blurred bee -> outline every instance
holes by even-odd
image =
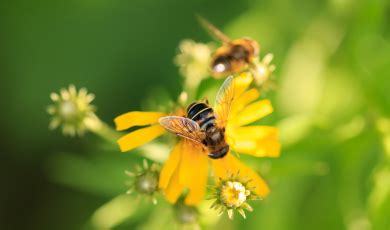
[[[217,39],[221,41],[224,44],[214,52],[210,66],[213,77],[220,78],[230,74],[237,73],[249,68],[253,74],[257,84],[260,85],[266,81],[274,69],[273,65],[269,66],[269,65],[273,58],[272,54],[266,55],[263,62],[258,59],[260,49],[259,44],[255,40],[248,38],[243,38],[232,40],[217,28],[202,17],[198,17],[201,24]]]
[[[255,40],[248,38],[243,38],[232,40],[228,37],[222,32],[209,22],[203,18],[198,17],[201,24],[217,39],[221,41],[224,44],[216,50],[212,58],[211,66],[211,70],[214,76],[218,77],[225,76],[228,74],[240,72],[249,66],[259,54],[259,44]]]
[[[226,141],[225,136],[225,129],[231,107],[234,97],[234,84],[233,77],[229,76],[224,82],[218,92],[214,108],[210,107],[207,101],[203,102],[195,102],[189,105],[187,108],[185,117],[177,116],[168,116],[160,118],[159,122],[164,128],[173,133],[190,141],[194,144],[200,145],[208,151],[208,156],[213,159],[223,158],[229,151],[229,146]]]

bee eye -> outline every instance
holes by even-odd
[[[230,58],[227,56],[218,56],[214,61],[212,66],[214,71],[220,73],[227,71],[229,68],[230,70]]]

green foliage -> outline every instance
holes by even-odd
[[[257,169],[271,185],[271,196],[264,201],[251,203],[255,211],[247,214],[247,219],[236,218],[230,222],[226,215],[216,221],[200,209],[201,226],[206,229],[390,229],[390,195],[390,131],[382,125],[390,120],[390,49],[389,0],[274,1],[251,0],[218,2],[196,1],[37,1],[17,0],[0,2],[0,32],[6,36],[0,44],[4,64],[0,71],[2,85],[8,86],[0,92],[1,120],[4,161],[2,177],[11,181],[0,194],[8,200],[1,206],[5,228],[13,225],[20,229],[62,229],[97,228],[93,223],[95,212],[111,202],[123,204],[131,211],[110,223],[116,229],[155,229],[163,226],[175,227],[172,209],[161,199],[158,206],[139,205],[134,197],[121,197],[126,190],[124,170],[129,169],[142,160],[137,153],[122,155],[117,149],[97,150],[102,141],[88,135],[83,140],[63,139],[60,133],[46,130],[48,119],[45,115],[44,106],[50,103],[48,96],[50,92],[70,83],[87,88],[96,95],[97,114],[109,124],[114,116],[134,109],[139,111],[156,89],[165,89],[160,94],[175,100],[180,92],[181,79],[173,61],[179,40],[186,38],[207,42],[211,39],[195,21],[195,13],[199,13],[217,24],[231,37],[249,36],[259,41],[262,55],[268,52],[274,53],[276,90],[267,94],[274,104],[274,112],[268,122],[281,128],[282,154],[279,159],[255,159],[242,156],[242,160]],[[215,98],[204,89],[219,84],[206,80],[201,83],[198,95]],[[31,191],[23,186],[23,180],[30,180]],[[25,205],[29,206],[29,212],[20,212]],[[57,153],[62,150],[71,153]]]

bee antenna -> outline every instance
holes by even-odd
[[[203,17],[198,14],[195,15],[200,24],[214,37],[219,40],[220,40],[224,43],[230,43],[231,39],[227,36],[215,26]]]

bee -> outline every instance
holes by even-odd
[[[213,75],[218,78],[223,77],[229,74],[240,72],[249,67],[256,67],[255,63],[259,54],[259,44],[255,40],[248,38],[243,38],[232,40],[217,28],[205,19],[198,17],[201,24],[215,37],[224,44],[214,52],[210,66],[211,71]]]
[[[164,128],[173,133],[190,141],[194,144],[199,145],[206,149],[210,158],[215,159],[223,158],[229,151],[229,146],[226,141],[225,132],[225,128],[228,120],[229,114],[234,97],[234,81],[232,76],[229,76],[224,82],[217,94],[214,108],[210,107],[207,101],[203,102],[194,102],[187,107],[185,116],[168,116],[160,118],[159,122]]]

